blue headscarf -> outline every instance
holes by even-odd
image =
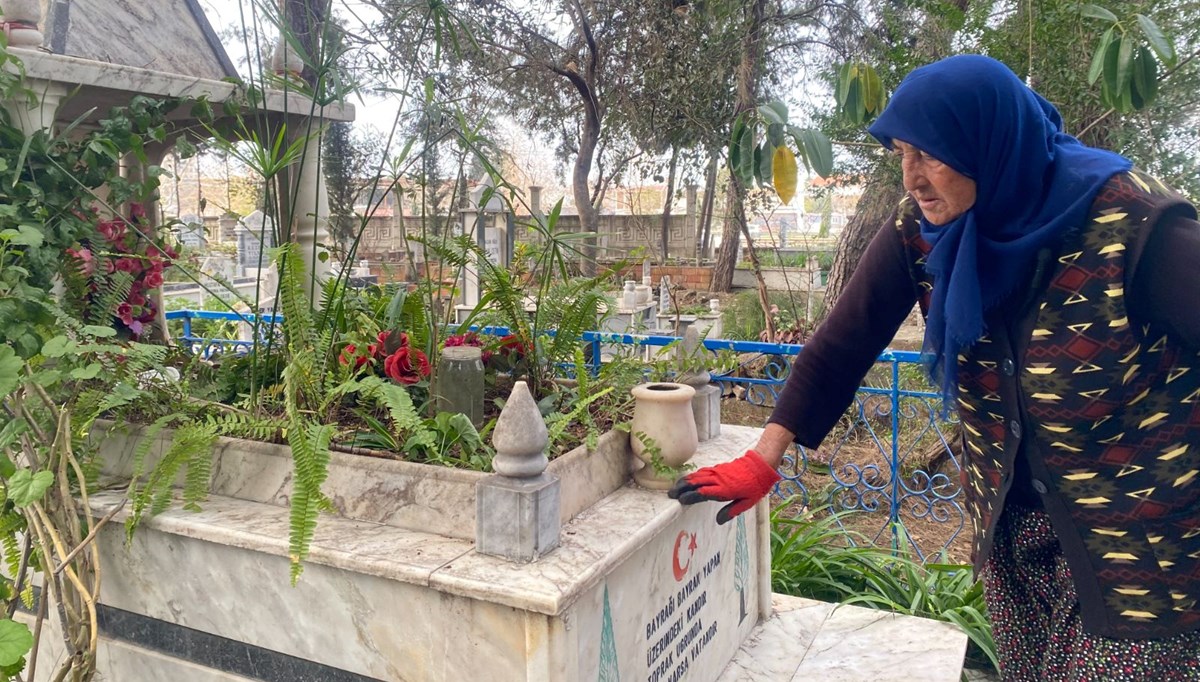
[[[984,314],[1029,283],[1039,250],[1055,245],[1069,230],[1082,225],[1099,190],[1115,174],[1131,169],[1131,162],[1118,154],[1084,146],[1075,138],[1062,132],[1062,117],[1052,105],[1021,82],[1009,68],[994,59],[976,55],[959,55],[916,69],[905,78],[869,132],[889,149],[895,140],[907,142],[976,182],[976,202],[962,216],[938,227],[921,218],[921,235],[932,247],[925,265],[934,282],[924,342],[930,378],[941,385],[947,408],[957,404],[956,357],[985,334]]]

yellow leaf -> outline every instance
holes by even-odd
[[[774,152],[772,163],[773,184],[781,201],[785,205],[790,203],[795,194],[797,183],[797,165],[795,157],[791,150],[785,145],[780,145]]]

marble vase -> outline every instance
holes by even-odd
[[[12,47],[41,47],[44,37],[39,28],[43,15],[41,0],[3,0],[0,4],[0,15],[2,15],[8,37],[8,44]]]
[[[695,454],[698,444],[697,428],[691,404],[696,390],[690,386],[677,383],[658,382],[639,385],[632,389],[635,405],[631,428],[631,449],[642,465],[634,473],[634,480],[643,487],[658,490],[669,489],[677,476],[673,474],[659,475],[652,463],[654,456],[653,448],[657,448],[661,463],[673,468],[682,467]]]

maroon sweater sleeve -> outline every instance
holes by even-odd
[[[791,373],[769,421],[792,431],[798,444],[811,448],[818,446],[850,404],[860,383],[918,300],[904,245],[893,219],[887,221],[872,241],[835,306],[795,359]]]
[[[1161,221],[1150,231],[1131,282],[1127,282],[1129,313],[1133,320],[1153,324],[1172,333],[1190,349],[1200,353],[1200,223],[1185,216],[1170,216]]]

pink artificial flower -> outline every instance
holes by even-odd
[[[79,249],[66,248],[66,253],[71,257],[79,261],[83,273],[89,277],[94,274],[96,266],[94,257],[89,248],[82,247]]]
[[[115,267],[117,271],[132,273],[138,273],[142,268],[142,264],[137,258],[123,257],[116,260]]]
[[[101,221],[97,227],[97,231],[109,241],[114,243],[120,240],[125,235],[126,229],[123,221],[119,220],[113,220],[111,221]]]
[[[147,289],[155,289],[162,285],[163,281],[162,275],[160,271],[151,271],[143,276],[143,281]]]
[[[132,306],[142,306],[146,304],[146,299],[143,293],[131,291],[127,300]]]
[[[127,325],[134,336],[140,336],[144,329],[143,323],[137,320],[133,320]]]

